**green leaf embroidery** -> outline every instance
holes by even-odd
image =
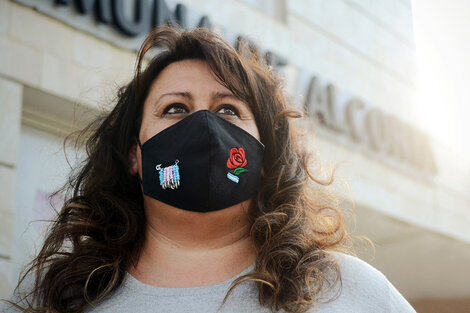
[[[240,167],[239,167],[237,168],[232,172],[236,175],[238,175],[244,172],[245,172],[249,171],[244,168]]]

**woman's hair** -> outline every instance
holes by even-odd
[[[257,254],[255,271],[235,280],[224,301],[235,287],[250,280],[257,285],[260,304],[274,310],[284,309],[289,312],[306,312],[311,305],[320,301],[320,292],[341,282],[340,269],[334,258],[325,251],[342,248],[348,238],[342,213],[336,206],[335,197],[325,188],[333,182],[334,170],[323,181],[311,173],[312,165],[310,155],[296,130],[293,119],[301,117],[303,113],[292,109],[283,90],[282,79],[243,42],[237,51],[221,37],[208,29],[198,28],[191,30],[165,26],[153,30],[139,49],[134,78],[119,90],[116,104],[110,112],[104,113],[77,134],[75,141],[76,147],[84,142],[86,150],[86,159],[71,174],[67,182],[58,192],[66,192],[66,200],[51,225],[42,248],[23,275],[16,289],[18,291],[26,276],[32,276],[34,282],[28,293],[23,295],[24,311],[79,312],[109,295],[120,286],[128,268],[136,263],[141,253],[145,237],[146,221],[143,205],[143,197],[137,176],[131,176],[129,169],[129,151],[136,143],[142,120],[143,105],[152,83],[163,69],[170,63],[188,59],[205,60],[219,81],[238,97],[250,105],[265,149],[263,161],[264,176],[249,212],[251,227],[250,235]]]

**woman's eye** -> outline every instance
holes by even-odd
[[[238,112],[233,106],[227,105],[219,109],[218,112],[222,114],[238,116]]]
[[[185,105],[184,105],[180,103],[174,103],[166,107],[163,113],[164,114],[176,114],[187,113],[188,111]]]

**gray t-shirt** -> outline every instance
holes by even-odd
[[[87,313],[102,313],[137,312],[141,313],[200,312],[216,312],[233,280],[237,277],[253,270],[254,264],[247,269],[233,278],[215,285],[190,288],[161,288],[144,284],[127,274],[122,286],[116,293],[102,302],[94,308],[90,309]],[[326,313],[362,312],[381,313],[410,313],[415,311],[400,293],[381,272],[359,258],[338,252],[330,252],[336,256],[340,265],[343,288],[342,292],[338,299],[326,304],[318,304],[309,311],[311,312]],[[258,300],[258,295],[254,283],[246,283],[238,286],[218,312],[230,313],[269,312],[267,308],[261,307]],[[330,295],[334,295],[337,289],[333,289]],[[326,299],[332,298],[325,293]]]
[[[230,279],[214,285],[189,288],[164,288],[147,285],[127,274],[120,288],[114,293],[106,298],[94,307],[90,307],[86,313],[126,313],[130,312],[141,313],[201,312],[208,313],[212,312],[235,313],[271,312],[266,308],[259,305],[257,290],[252,282],[242,284],[235,288],[225,304],[221,308],[220,306],[233,280],[237,277],[253,270],[254,264],[241,273]],[[342,292],[336,300],[326,304],[318,303],[308,312],[323,313],[358,313],[362,312],[381,313],[417,313],[400,293],[380,271],[358,258],[338,252],[331,252],[337,259],[341,268],[342,286]],[[335,295],[340,283],[338,282],[335,289],[324,295],[328,299]]]

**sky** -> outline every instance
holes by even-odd
[[[412,0],[413,23],[416,47],[419,84],[418,105],[420,114],[419,119],[420,125],[432,136],[449,147],[453,152],[458,153],[470,161],[470,0]]]

